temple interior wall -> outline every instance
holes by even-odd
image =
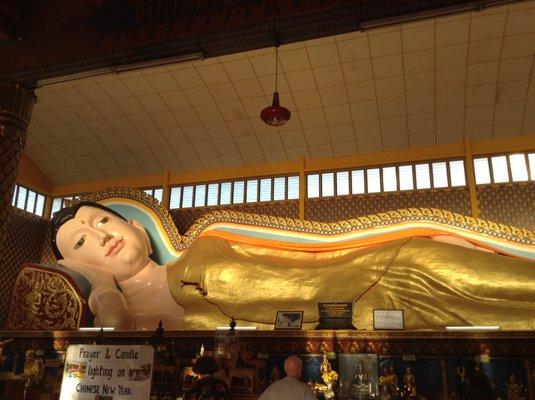
[[[0,321],[3,321],[7,313],[12,293],[12,288],[20,267],[24,263],[29,262],[40,263],[44,246],[48,239],[48,229],[49,221],[43,219],[37,216],[13,207],[10,211],[7,223],[6,236],[7,245],[3,247],[4,251],[0,256],[3,265],[2,272],[0,276]]]
[[[387,193],[312,199],[307,199],[305,209],[306,219],[329,222],[353,218],[359,216],[403,208],[419,207],[439,208],[470,216],[470,203],[468,189],[463,187],[405,192]],[[5,266],[0,281],[0,319],[4,319],[8,310],[13,284],[20,266],[25,262],[54,263],[55,259],[49,241],[49,221],[17,209],[13,208],[9,218],[7,231],[10,244],[1,256]],[[509,225],[535,230],[535,183],[530,182],[478,187],[478,203],[481,218]],[[239,205],[171,210],[171,214],[180,234],[184,234],[197,218],[201,217],[204,213],[215,210],[229,210],[293,218],[298,218],[298,200],[293,201],[247,204]]]

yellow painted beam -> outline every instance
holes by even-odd
[[[504,154],[516,152],[526,152],[535,150],[535,136],[524,136],[520,137],[497,139],[482,141],[475,141],[470,143],[471,150],[473,155],[487,155],[504,153]]]
[[[52,208],[53,202],[53,197],[49,195],[45,197],[45,204],[43,212],[43,218],[46,219],[50,219],[51,215]]]
[[[440,146],[421,148],[382,152],[362,154],[347,156],[310,159],[306,160],[306,165],[305,170],[309,172],[327,170],[331,170],[354,168],[381,165],[397,164],[407,162],[430,161],[430,160],[460,157],[464,157],[464,148],[463,144],[451,144]]]
[[[173,185],[180,184],[197,183],[237,179],[242,178],[257,177],[262,176],[296,174],[299,168],[299,160],[296,161],[246,166],[232,167],[212,170],[196,171],[181,173],[170,173],[169,178],[169,183]]]
[[[473,160],[471,146],[469,139],[465,139],[465,165],[467,185],[468,186],[472,217],[479,218],[479,205],[478,203],[476,186],[475,175],[473,164]]]
[[[35,191],[47,194],[51,193],[53,190],[53,186],[46,176],[36,164],[23,152],[18,168],[17,183],[30,188]]]
[[[167,209],[169,209],[170,201],[170,187],[168,181],[169,183],[169,172],[165,172],[164,175],[164,179],[163,177],[164,183],[162,189],[162,205]]]
[[[305,218],[306,184],[305,163],[305,159],[301,157],[299,164],[299,219],[304,220]]]
[[[82,194],[82,193],[98,191],[114,187],[144,188],[145,187],[163,186],[164,184],[163,174],[158,174],[154,175],[150,175],[138,177],[101,181],[87,182],[72,184],[53,186],[52,191],[53,196],[58,197],[75,194]]]

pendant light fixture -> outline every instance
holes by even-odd
[[[273,95],[272,105],[267,107],[262,110],[260,116],[263,121],[268,125],[273,126],[281,126],[287,123],[291,117],[291,113],[287,108],[280,106],[279,98],[279,94],[277,90],[278,78],[278,61],[279,63],[278,54],[278,43],[275,48],[275,91]]]

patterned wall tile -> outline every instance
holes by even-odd
[[[306,219],[327,222],[332,222],[354,218],[360,216],[404,208],[419,207],[438,208],[460,213],[464,215],[470,215],[470,208],[469,193],[466,188],[450,189],[371,194],[366,195],[311,199],[307,200],[305,213]]]
[[[477,188],[480,213],[480,217],[505,224],[512,225],[532,230],[535,230],[535,183],[530,182],[525,184],[511,184],[488,186],[481,186]]]
[[[7,222],[6,236],[3,252],[0,256],[1,263],[0,286],[0,318],[3,321],[7,313],[13,285],[21,265],[27,262],[39,263],[41,259],[41,255],[43,247],[43,240],[47,235],[47,222],[39,217],[15,208],[11,208]]]
[[[57,263],[57,260],[52,249],[50,234],[50,221],[46,221],[46,227],[45,236],[43,242],[43,248],[41,256],[41,260],[40,263],[45,264],[53,264]]]

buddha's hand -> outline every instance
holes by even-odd
[[[119,330],[135,330],[135,319],[131,314],[123,294],[118,290],[116,286],[107,284],[102,284],[92,288],[89,298],[89,306],[91,310],[96,317],[95,322],[95,326],[100,326],[113,327]]]
[[[200,282],[189,282],[181,281],[181,286],[183,290],[185,287],[189,287],[193,288],[198,291],[201,296],[205,297],[207,294],[206,290],[198,283]]]

